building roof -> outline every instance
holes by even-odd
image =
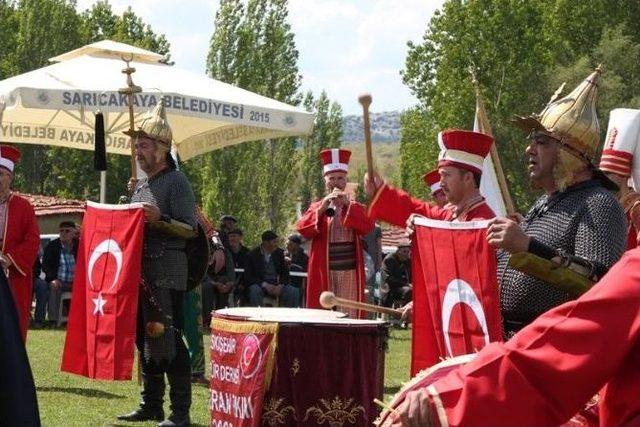
[[[34,208],[36,217],[51,215],[72,214],[84,214],[87,202],[78,200],[61,198],[51,196],[37,195],[15,192],[19,195],[27,199]]]

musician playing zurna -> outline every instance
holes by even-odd
[[[311,204],[305,213],[298,221],[296,226],[299,233],[306,238],[312,240],[309,260],[306,302],[308,308],[320,308],[319,297],[323,291],[330,291],[339,297],[363,302],[366,283],[361,238],[373,229],[375,223],[367,216],[364,205],[350,199],[346,192],[348,165],[351,152],[343,149],[327,149],[320,153],[323,166],[325,186],[327,194],[324,198]],[[351,317],[363,317],[364,313],[353,310],[346,310]]]
[[[144,247],[142,266],[143,285],[140,291],[140,303],[138,314],[137,346],[141,352],[142,390],[140,407],[134,411],[118,418],[125,421],[164,420],[163,403],[166,373],[170,388],[171,415],[158,425],[165,427],[190,425],[189,411],[191,403],[191,373],[189,355],[182,338],[183,322],[182,306],[187,285],[187,257],[185,252],[186,240],[177,233],[168,233],[166,228],[161,227],[162,223],[168,224],[175,220],[194,229],[196,225],[194,193],[184,174],[176,169],[176,165],[171,155],[172,132],[165,114],[164,106],[161,102],[143,120],[138,130],[134,132],[136,160],[140,168],[147,176],[136,183],[131,202],[143,202],[145,215]]]

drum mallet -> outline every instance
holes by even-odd
[[[373,161],[370,129],[369,108],[372,102],[372,98],[370,94],[362,94],[358,99],[363,109],[363,119],[365,142],[365,147],[367,168],[367,172],[369,176],[369,179],[372,179],[374,170],[373,165]]]
[[[320,294],[319,301],[321,306],[328,309],[332,309],[337,306],[338,306],[356,309],[372,312],[383,313],[398,317],[402,317],[403,312],[399,310],[351,300],[342,298],[336,297],[334,293],[327,291],[325,291]]]

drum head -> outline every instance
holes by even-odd
[[[370,325],[385,324],[385,322],[376,320],[371,320],[353,319],[347,318],[345,313],[335,311],[319,309],[256,307],[239,307],[237,308],[228,308],[215,311],[213,316],[226,319],[286,323],[296,323],[327,324],[348,326],[349,325]]]
[[[268,307],[239,307],[235,308],[228,308],[215,311],[213,315],[229,319],[237,318],[239,320],[263,321],[272,322],[314,323],[337,319],[345,317],[345,313],[335,311],[315,309]]]

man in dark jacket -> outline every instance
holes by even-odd
[[[48,311],[48,318],[50,322],[57,322],[59,313],[61,296],[63,292],[67,292],[71,291],[75,270],[75,262],[77,255],[78,247],[78,243],[75,238],[77,232],[75,223],[71,221],[64,221],[59,224],[59,238],[53,240],[45,247],[43,256],[42,269],[45,274],[45,281],[49,288]]]
[[[228,249],[233,261],[234,267],[236,270],[234,295],[236,302],[242,305],[246,304],[248,300],[248,293],[247,286],[244,280],[244,271],[246,259],[250,250],[242,244],[243,233],[241,229],[237,228],[227,233],[228,243],[229,244]],[[239,268],[242,271],[238,271]]]
[[[387,255],[383,261],[381,270],[382,282],[382,288],[388,292],[382,297],[382,303],[384,306],[391,307],[394,301],[397,301],[403,306],[409,302],[412,296],[410,248],[408,241],[399,245],[397,250],[394,253]]]
[[[244,279],[249,288],[249,305],[254,306],[263,306],[263,298],[267,295],[279,299],[280,306],[291,307],[299,306],[299,294],[295,288],[288,284],[289,278],[289,272],[284,259],[284,251],[278,247],[278,236],[272,231],[265,231],[262,235],[262,244],[250,251],[245,261],[245,270]]]

